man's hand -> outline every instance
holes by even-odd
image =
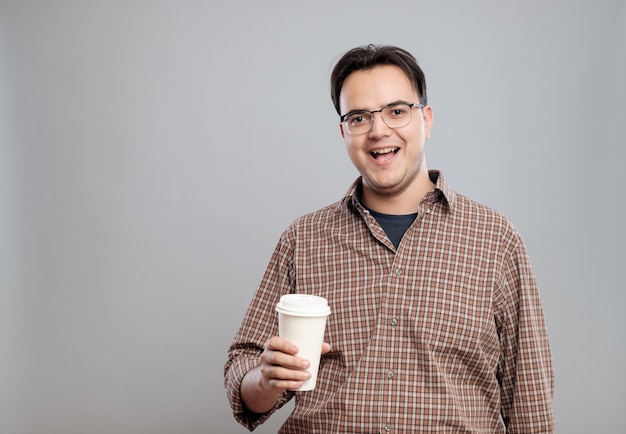
[[[256,413],[263,413],[271,410],[284,391],[297,389],[302,386],[304,381],[309,380],[310,374],[305,370],[311,365],[308,360],[296,356],[298,349],[294,343],[274,335],[266,344],[265,348],[260,357],[260,365],[248,372],[243,379],[241,386],[241,396],[247,408]],[[322,344],[322,355],[330,352],[330,346],[327,342]]]
[[[280,337],[274,336],[266,344],[265,349],[260,358],[261,366],[260,364],[262,387],[268,390],[273,390],[282,392],[288,389],[296,389],[302,386],[303,382],[309,379],[311,375],[305,370],[311,365],[308,360],[295,356],[298,351],[298,347],[293,343]]]

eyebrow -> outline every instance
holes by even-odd
[[[365,112],[368,113],[372,111],[376,111],[381,110],[387,107],[398,104],[412,104],[404,100],[397,100],[392,102],[391,102],[381,107],[377,110],[357,109],[349,111],[342,115],[340,116],[343,117],[357,113],[361,113]]]

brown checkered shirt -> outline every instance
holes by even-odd
[[[437,187],[420,202],[418,216],[396,250],[378,223],[356,198],[358,179],[341,201],[296,220],[282,235],[230,349],[225,367],[225,386],[236,420],[252,430],[295,395],[296,407],[279,432],[285,433],[553,433],[553,366],[539,293],[523,241],[506,217],[453,191],[438,171],[430,172]],[[239,392],[242,377],[257,364],[266,341],[277,332],[276,305],[281,295],[292,292],[312,294],[326,297],[332,310],[324,338],[333,350],[322,357],[316,390],[305,392],[285,392],[273,411],[258,416],[244,409]]]

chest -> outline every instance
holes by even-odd
[[[478,345],[496,353],[497,335],[494,324],[493,294],[496,289],[499,261],[497,242],[465,231],[427,228],[416,224],[409,229],[396,252],[377,240],[338,231],[328,233],[329,240],[300,245],[295,257],[295,277],[297,290],[325,296],[329,301],[332,313],[329,318],[326,338],[335,349],[344,351],[347,363],[357,360],[374,339],[391,339],[398,345],[420,348],[437,346],[438,351],[461,354],[475,352]]]

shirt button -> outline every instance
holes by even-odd
[[[398,322],[396,318],[392,318],[390,322],[390,323],[392,326],[396,326]]]
[[[386,432],[390,432],[391,430],[391,426],[390,424],[386,424],[384,427],[384,429]]]
[[[396,269],[395,273],[398,277],[399,276],[401,275],[401,269],[397,268],[399,269]]]
[[[394,373],[391,371],[390,370],[387,374],[388,378],[391,379],[394,377]]]

